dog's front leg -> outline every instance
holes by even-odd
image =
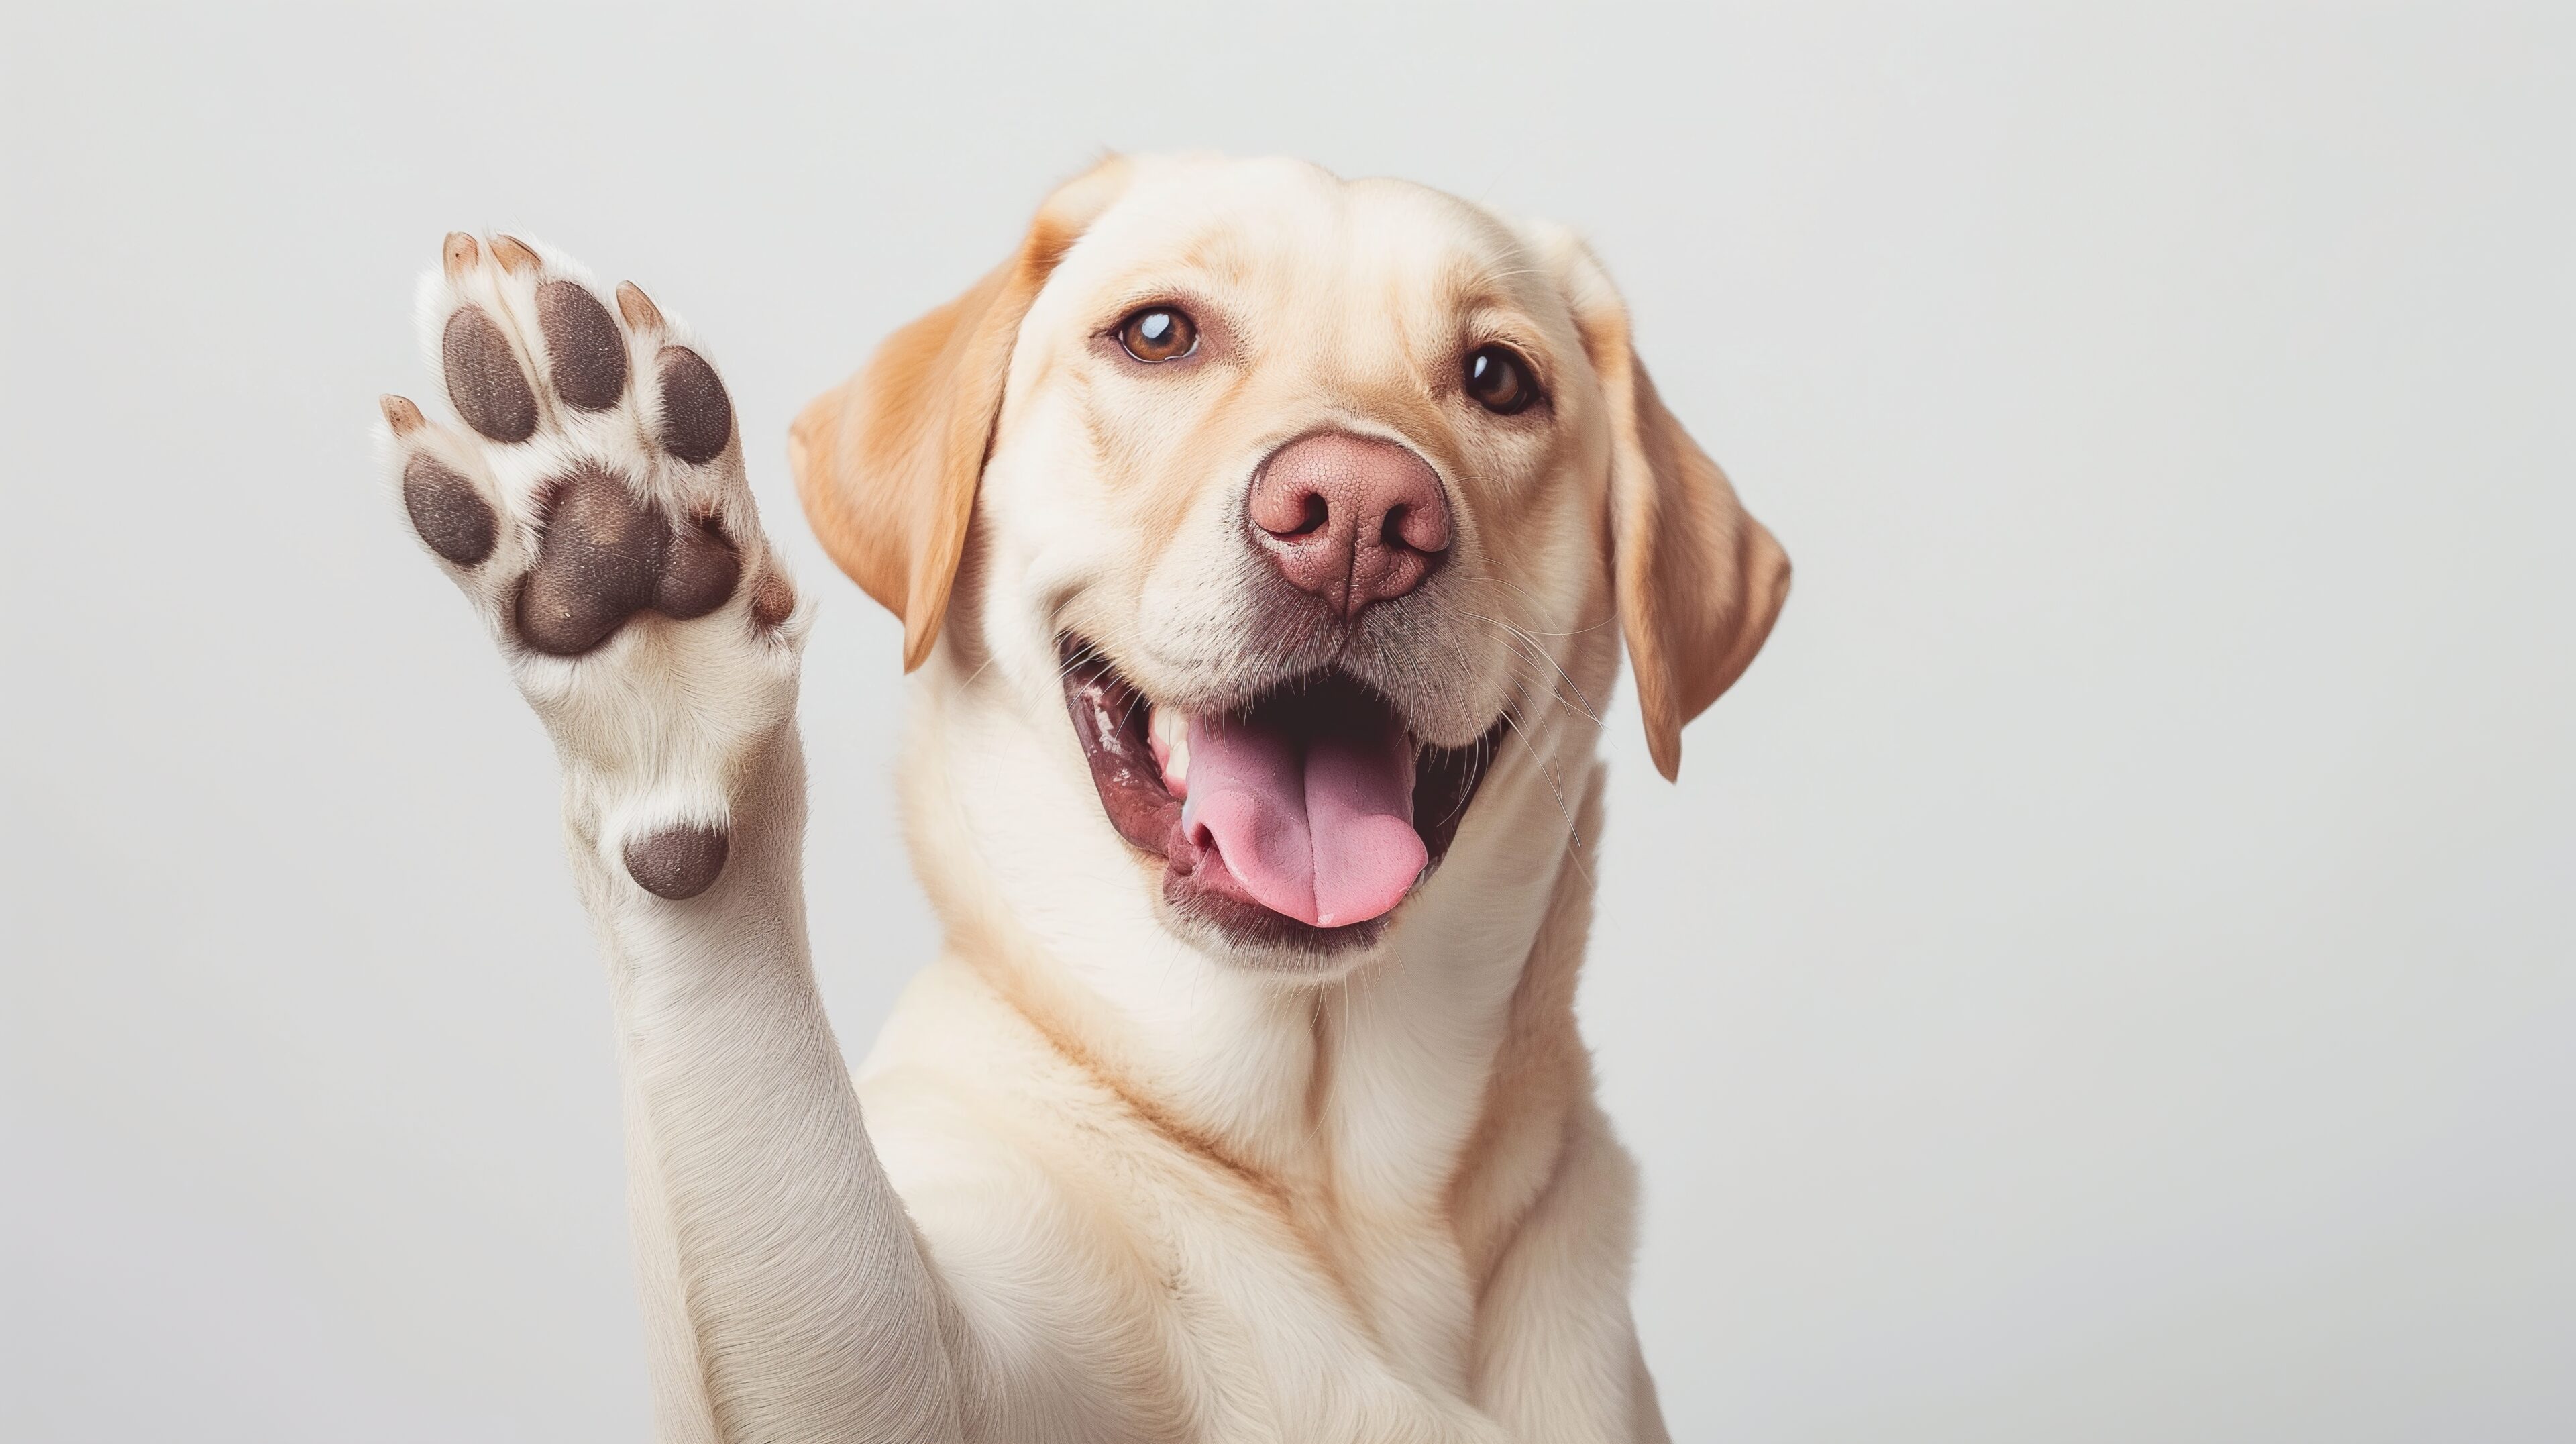
[[[578,884],[609,961],[629,1129],[631,1191],[663,1435],[688,1440],[942,1440],[955,1438],[957,1410],[936,1280],[874,1153],[811,975],[799,879],[805,784],[793,714],[805,617],[760,528],[725,387],[683,330],[631,286],[608,301],[569,260],[510,238],[455,235],[423,291],[421,317],[458,425],[434,423],[403,398],[387,398],[388,453],[412,526],[483,616],[563,760],[568,840]]]
[[[636,883],[604,839],[571,821],[571,848],[609,959],[628,1116],[630,1183],[640,1270],[650,1307],[658,1410],[668,1434],[735,1440],[953,1440],[953,1392],[932,1275],[865,1134],[857,1100],[810,974],[799,877],[804,775],[792,725],[761,739],[734,794],[729,854],[715,883],[694,899],[663,900]]]

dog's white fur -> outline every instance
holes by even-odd
[[[801,898],[802,761],[792,713],[810,600],[775,627],[749,618],[750,578],[776,572],[743,481],[739,438],[709,467],[679,466],[654,448],[651,386],[594,416],[549,403],[534,441],[498,446],[461,427],[396,423],[389,455],[429,450],[476,483],[502,518],[495,557],[453,574],[483,613],[563,757],[569,841],[582,896],[608,953],[627,1104],[633,1211],[665,1439],[1635,1440],[1665,1437],[1627,1307],[1634,1171],[1595,1104],[1571,1009],[1601,805],[1596,716],[1627,634],[1667,772],[1679,726],[1749,662],[1786,586],[1786,567],[1635,371],[1618,302],[1580,245],[1413,186],[1336,180],[1307,166],[1189,160],[1111,163],[1061,193],[995,290],[1002,361],[962,499],[896,495],[832,427],[894,383],[866,375],[800,423],[800,480],[828,546],[913,628],[918,669],[903,774],[910,841],[949,942],[907,992],[852,1086],[810,977]],[[1112,831],[1063,711],[1057,642],[1078,630],[1159,700],[1217,696],[1249,665],[1242,489],[1266,449],[1326,425],[1418,448],[1450,488],[1460,536],[1442,580],[1363,650],[1420,735],[1454,746],[1508,717],[1509,736],[1445,860],[1368,950],[1301,964],[1173,924],[1160,909],[1160,868]],[[745,585],[716,614],[683,623],[646,615],[582,658],[538,656],[512,639],[508,599],[532,552],[538,487],[578,454],[612,463],[680,513],[713,511],[743,549]],[[1123,371],[1095,343],[1125,307],[1186,292],[1223,348],[1194,378]],[[640,890],[619,860],[626,840],[679,820],[728,826],[733,851],[713,889],[677,903]],[[1502,336],[1540,362],[1549,414],[1502,426],[1444,387],[1462,341]],[[423,285],[426,333],[469,300],[502,317],[546,396],[532,285],[487,254]],[[853,517],[933,534],[953,503],[956,547],[894,545]],[[626,327],[636,378],[679,327]],[[913,363],[905,384],[974,389],[971,368]],[[543,275],[589,278],[542,247]]]

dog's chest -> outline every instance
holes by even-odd
[[[1261,1219],[1228,1210],[1171,1218],[1161,1240],[1164,1300],[1175,1340],[1213,1385],[1202,1401],[1208,1439],[1254,1438],[1501,1442],[1505,1436],[1473,1406],[1474,1295],[1453,1238],[1434,1218],[1353,1218],[1348,1211],[1301,1204],[1280,1208],[1273,1199]]]
[[[1498,1444],[1510,1437],[1475,1407],[1479,1278],[1450,1215],[1451,1146],[1344,1124],[1337,1109],[1319,1109],[1275,1135],[1255,1167],[1239,1142],[1226,1147],[1046,1047],[1006,1048],[1010,1019],[983,1006],[935,1019],[926,988],[907,1001],[911,1016],[887,1033],[863,1092],[881,1155],[968,1310],[1019,1345],[990,1371],[993,1437],[1014,1437],[1038,1419],[1086,1418],[1115,1438],[1193,1440],[1395,1440]]]

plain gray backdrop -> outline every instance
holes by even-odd
[[[1297,153],[1348,174],[1393,173],[1585,229],[1624,288],[1662,389],[1796,558],[1798,589],[1762,660],[1690,735],[1683,782],[1665,786],[1619,702],[1600,921],[1580,1005],[1610,1111],[1645,1168],[1637,1315],[1677,1438],[1803,1441],[2538,1440],[2576,1438],[2576,571],[2576,30],[2565,7],[2368,9],[1325,7],[571,9],[441,4],[13,8],[5,27],[5,279],[0,1069],[0,1435],[15,1440],[624,1440],[647,1428],[604,983],[561,862],[552,756],[469,614],[405,532],[366,441],[379,391],[426,392],[409,297],[448,228],[513,228],[643,284],[702,330],[733,383],[762,505],[821,610],[802,701],[816,799],[808,862],[819,972],[853,1054],[934,940],[892,825],[898,631],[820,557],[783,475],[785,421],[889,331],[998,262],[1043,192],[1105,148]]]

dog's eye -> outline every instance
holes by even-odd
[[[1540,397],[1540,389],[1527,361],[1511,348],[1497,344],[1481,347],[1466,357],[1464,385],[1468,394],[1487,410],[1503,416],[1522,412]]]
[[[1184,358],[1195,350],[1199,330],[1187,313],[1171,306],[1151,306],[1133,313],[1119,325],[1117,335],[1121,345],[1128,355],[1141,362],[1160,363]]]

